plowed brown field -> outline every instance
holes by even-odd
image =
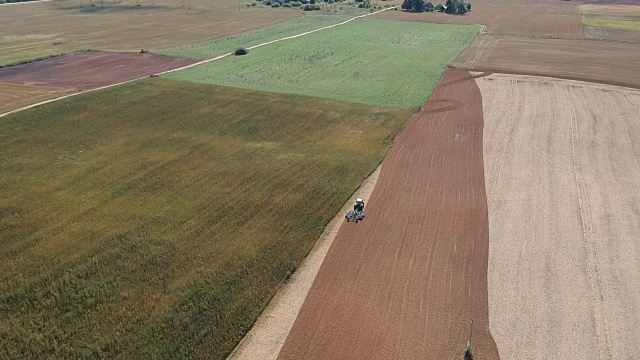
[[[498,359],[498,354],[488,327],[487,283],[488,225],[482,153],[483,125],[481,96],[474,80],[467,71],[447,70],[425,107],[409,123],[384,161],[378,182],[367,205],[367,220],[358,224],[349,223],[342,226],[326,257],[280,354],[280,359],[460,359],[470,334],[470,322],[473,318],[473,343],[476,359]]]
[[[170,57],[146,53],[117,53],[90,51],[66,55],[47,59],[39,61],[0,69],[0,82],[36,86],[43,86],[72,89],[90,89],[117,83],[188,65],[196,62],[196,60]]]
[[[480,71],[538,75],[580,80],[632,87],[640,87],[640,63],[639,59],[640,47],[636,44],[586,40],[542,39],[520,37],[496,36],[484,34],[475,38],[471,45],[460,54],[453,64],[455,67]]]
[[[640,188],[640,90],[565,80],[515,75],[492,74],[476,81],[482,92],[485,124],[484,149],[490,232],[489,283],[490,327],[503,359],[637,359],[640,316]]]
[[[473,6],[471,12],[463,16],[438,13],[411,13],[399,11],[389,11],[376,16],[376,17],[415,21],[421,21],[445,23],[482,24],[486,26],[486,32],[492,34],[498,34],[543,37],[570,38],[583,38],[584,36],[579,10],[580,3],[570,1],[548,0],[485,0],[481,2],[470,1]]]

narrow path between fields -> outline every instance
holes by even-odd
[[[85,90],[33,104],[7,112],[0,114],[0,118],[22,111],[42,105],[82,94],[90,92],[109,88],[137,81],[147,77],[148,76],[137,78],[121,82],[92,89]],[[288,40],[311,34],[317,32],[346,24],[354,20],[365,17],[374,15],[379,13],[397,8],[398,7],[394,6],[367,14],[356,16],[342,22],[299,34],[285,37],[255,45],[247,48],[248,49],[253,49],[281,41]],[[190,68],[207,63],[219,60],[228,57],[234,53],[230,52],[212,58],[203,60],[189,65],[151,75],[153,77]]]

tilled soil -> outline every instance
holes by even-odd
[[[197,62],[197,60],[170,57],[147,53],[119,53],[92,51],[88,51],[61,56],[25,64],[8,67],[0,69],[0,82],[34,86],[44,86],[60,88],[85,90],[131,80],[164,71],[188,65]]]
[[[515,75],[492,74],[476,80],[482,92],[485,120],[484,155],[490,229],[489,284],[490,328],[503,359],[637,359],[636,345],[640,335],[637,325],[640,321],[640,200],[640,90],[565,80]]]
[[[453,64],[455,67],[480,71],[522,74],[547,76],[640,88],[640,63],[639,59],[640,47],[636,44],[586,40],[545,39],[503,36],[496,36],[484,34],[475,38],[471,45],[460,54]]]
[[[375,17],[415,21],[424,21],[440,23],[481,24],[486,26],[486,32],[492,34],[544,37],[567,38],[573,39],[584,37],[583,29],[578,8],[581,3],[572,1],[546,0],[484,0],[480,2],[471,1],[472,11],[464,15],[453,15],[441,13],[412,13],[400,11],[390,11],[377,15]]]
[[[280,354],[280,359],[460,359],[470,335],[470,324],[473,319],[473,347],[477,359],[498,359],[498,353],[488,327],[487,281],[488,225],[484,178],[482,143],[483,135],[482,100],[474,80],[467,71],[447,70],[427,104],[408,124],[383,162],[380,176],[366,208],[367,218],[359,224],[347,223],[342,226],[324,261]]]

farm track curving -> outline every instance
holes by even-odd
[[[429,100],[418,114],[412,118],[384,161],[378,182],[367,205],[367,219],[359,224],[345,224],[341,227],[306,299],[278,359],[459,359],[469,338],[470,322],[473,318],[473,345],[476,359],[498,359],[498,353],[488,327],[487,272],[488,250],[488,224],[483,162],[483,126],[482,99],[474,78],[468,71],[447,70]]]

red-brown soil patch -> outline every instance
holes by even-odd
[[[176,58],[147,53],[117,53],[93,51],[77,53],[56,57],[34,62],[0,69],[0,82],[36,86],[44,86],[71,89],[90,89],[135,79],[156,73],[188,65],[196,62],[198,60]]]
[[[367,205],[367,220],[358,224],[348,223],[343,225],[332,245],[279,356],[284,359],[460,359],[469,338],[470,322],[473,318],[473,345],[476,359],[498,359],[498,353],[488,327],[487,270],[488,252],[488,224],[483,163],[483,111],[480,91],[468,71],[447,70],[425,107],[409,122],[384,161],[378,182]]]
[[[465,15],[452,15],[440,13],[411,13],[400,11],[388,11],[375,16],[375,17],[415,21],[422,21],[442,23],[481,24],[486,26],[486,33],[497,34],[544,37],[575,38],[583,38],[584,36],[579,10],[580,3],[571,1],[549,0],[485,0],[481,2],[472,2],[472,11]]]
[[[501,36],[494,36],[485,34],[475,38],[471,45],[460,54],[453,64],[455,67],[479,71],[537,75],[602,83],[629,87],[640,88],[640,62],[638,58],[639,50],[637,44],[587,40],[547,39]]]

